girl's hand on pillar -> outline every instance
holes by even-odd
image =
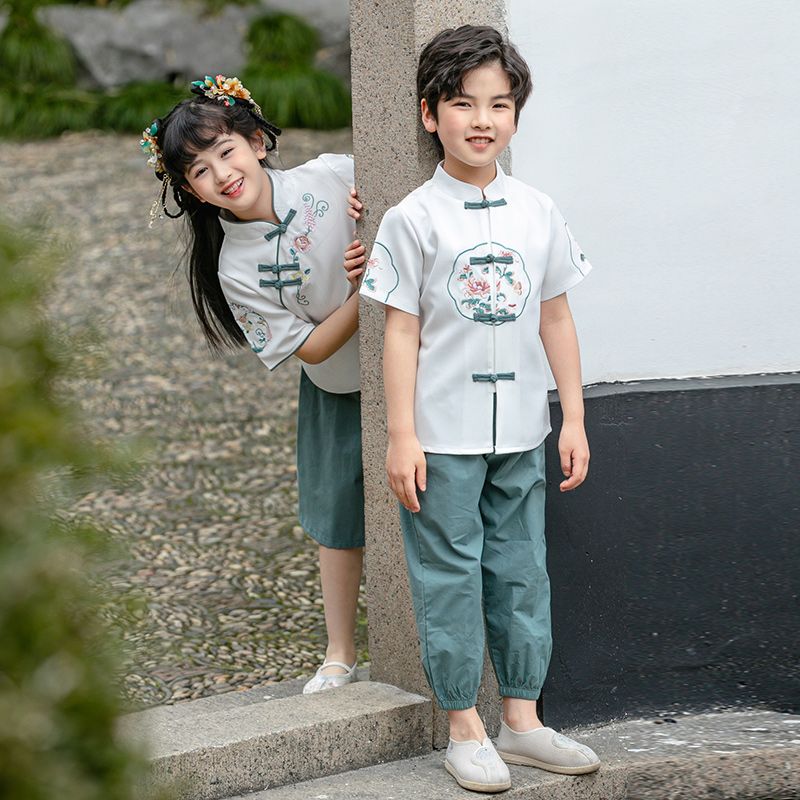
[[[420,507],[417,495],[417,489],[424,492],[426,488],[426,462],[425,455],[415,435],[390,436],[387,454],[386,467],[390,488],[402,505],[411,512],[418,512]]]
[[[365,249],[358,239],[354,239],[350,244],[344,255],[344,268],[347,274],[347,279],[354,287],[358,288],[360,281],[360,276],[364,273],[363,265],[366,259],[365,253]]]
[[[350,195],[348,198],[349,207],[347,210],[347,214],[355,220],[359,220],[361,216],[361,212],[363,208],[363,205],[358,198],[357,188],[352,187],[350,191]]]

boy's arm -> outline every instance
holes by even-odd
[[[584,427],[584,414],[579,347],[574,323],[565,292],[541,303],[540,335],[551,370],[555,379],[563,414],[563,421],[559,441],[559,449],[562,471],[567,479],[559,484],[562,492],[574,489],[584,481],[587,473],[590,454]]]
[[[389,438],[386,465],[390,488],[405,508],[415,513],[420,509],[416,489],[426,491],[426,459],[416,436],[414,420],[414,401],[419,344],[419,317],[387,305],[386,310],[383,366]]]

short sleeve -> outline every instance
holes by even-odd
[[[565,220],[555,205],[551,209],[549,254],[541,292],[541,301],[551,299],[567,291],[579,283],[593,268],[572,234]]]
[[[352,155],[334,154],[323,154],[318,157],[340,180],[349,189],[354,186],[355,181],[354,168],[354,161]]]
[[[364,297],[418,316],[423,270],[423,254],[417,234],[406,215],[399,208],[395,207],[386,212],[377,233],[360,291]]]
[[[269,369],[273,370],[297,351],[315,329],[314,324],[301,319],[289,310],[283,307],[278,300],[277,290],[270,288],[264,291],[275,292],[275,300],[256,290],[224,275],[220,275],[220,283],[234,318],[244,334],[252,349]]]

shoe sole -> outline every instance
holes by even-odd
[[[474,792],[495,793],[505,791],[511,788],[511,781],[499,784],[487,784],[465,780],[460,777],[447,760],[444,763],[445,768],[461,787]]]
[[[540,761],[532,758],[516,754],[509,753],[498,750],[498,754],[502,760],[509,764],[535,767],[543,770],[560,774],[571,775],[576,775],[587,774],[598,770],[600,766],[600,762],[593,763],[578,767],[570,767],[562,766]]]

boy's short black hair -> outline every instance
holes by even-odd
[[[532,90],[532,79],[529,67],[514,45],[504,38],[496,29],[486,26],[464,25],[455,29],[446,29],[437,34],[424,48],[419,58],[417,74],[417,86],[418,102],[424,98],[435,120],[439,99],[449,100],[463,91],[463,78],[472,70],[487,63],[498,62],[509,78],[511,90],[515,103],[515,123]],[[434,133],[437,144],[441,148],[438,136]]]

